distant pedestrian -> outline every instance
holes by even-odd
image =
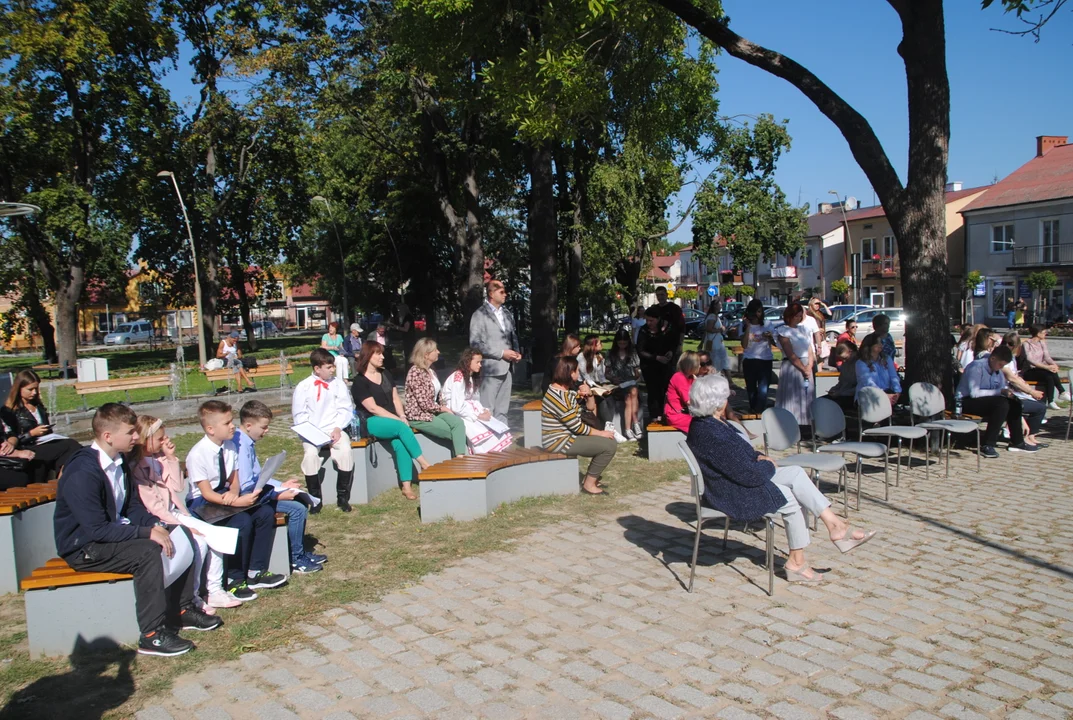
[[[482,405],[492,411],[494,417],[506,423],[510,402],[513,364],[521,359],[520,345],[513,316],[505,306],[507,294],[503,282],[493,279],[486,284],[486,301],[471,315],[469,327],[470,345],[481,352],[482,358],[480,397]]]

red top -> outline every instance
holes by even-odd
[[[683,372],[679,371],[672,376],[667,390],[664,414],[668,423],[677,429],[688,434],[692,418],[688,408],[690,387],[696,378],[686,376]]]

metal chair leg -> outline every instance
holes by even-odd
[[[978,426],[976,431],[977,439],[977,468],[978,474],[980,470],[981,454],[981,436],[980,431]]]
[[[699,547],[702,531],[702,527],[703,523],[702,519],[698,517],[696,521],[696,529],[694,546],[689,584],[687,592],[692,593],[693,589],[696,565],[699,552]]]
[[[952,444],[952,439],[953,433],[948,431],[947,435],[946,452],[946,478],[949,478],[950,464],[950,451]]]
[[[925,466],[926,482],[930,482],[930,435],[926,434],[925,437],[926,450],[925,457]]]
[[[769,597],[773,596],[774,582],[774,565],[773,561],[774,547],[774,523],[771,518],[767,518],[766,525],[766,556],[768,571],[768,581],[769,579],[768,591]]]
[[[725,520],[724,535],[722,548],[724,552],[727,547],[728,535],[729,531],[730,517],[726,516]]]

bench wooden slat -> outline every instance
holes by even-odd
[[[43,567],[35,569],[30,576],[21,581],[20,586],[22,590],[36,590],[105,582],[112,582],[132,579],[133,575],[122,573],[82,572],[72,569],[62,558],[52,558],[46,562]]]
[[[76,394],[80,395],[116,391],[122,391],[134,389],[156,388],[170,386],[172,382],[171,375],[156,375],[154,376],[139,376],[87,382],[75,383]]]
[[[647,432],[678,432],[678,429],[670,425],[652,422],[648,424],[646,427]]]
[[[542,411],[542,400],[538,399],[529,402],[523,405],[523,411]]]
[[[276,526],[283,526],[287,524],[287,516],[285,513],[281,513],[277,512],[275,515],[275,522]]]
[[[567,459],[566,455],[530,448],[512,448],[503,452],[472,456],[460,456],[434,465],[419,474],[418,481],[430,481],[486,478],[490,473],[510,467],[547,460]]]
[[[256,368],[246,370],[247,375],[251,377],[272,377],[280,375],[280,365],[279,362],[261,365]],[[228,368],[223,368],[215,370],[204,371],[206,378],[210,381],[218,381],[225,380],[235,372]],[[293,367],[289,361],[284,372],[288,375],[293,374]]]

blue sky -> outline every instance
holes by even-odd
[[[949,180],[962,181],[965,187],[990,184],[996,176],[1001,179],[1034,156],[1036,135],[1073,135],[1073,95],[1069,91],[1067,72],[1073,65],[1073,11],[1064,10],[1044,31],[1041,42],[991,31],[993,27],[1015,28],[1016,20],[993,8],[983,12],[978,0],[946,1],[947,54],[952,100]],[[733,29],[745,38],[790,56],[812,71],[868,119],[904,182],[907,159],[908,126],[904,67],[896,50],[901,35],[898,17],[884,0],[828,0],[819,3],[794,0],[723,0]],[[814,211],[817,201],[833,200],[828,190],[855,197],[864,205],[874,204],[872,187],[855,162],[842,135],[800,92],[785,82],[725,54],[718,57],[721,115],[772,113],[778,119],[788,119],[793,145],[778,166],[777,179],[791,203],[809,203]],[[669,211],[672,227],[695,190],[690,184]],[[692,242],[689,221],[669,237],[672,242]],[[702,167],[696,171],[701,178],[708,172]]]

